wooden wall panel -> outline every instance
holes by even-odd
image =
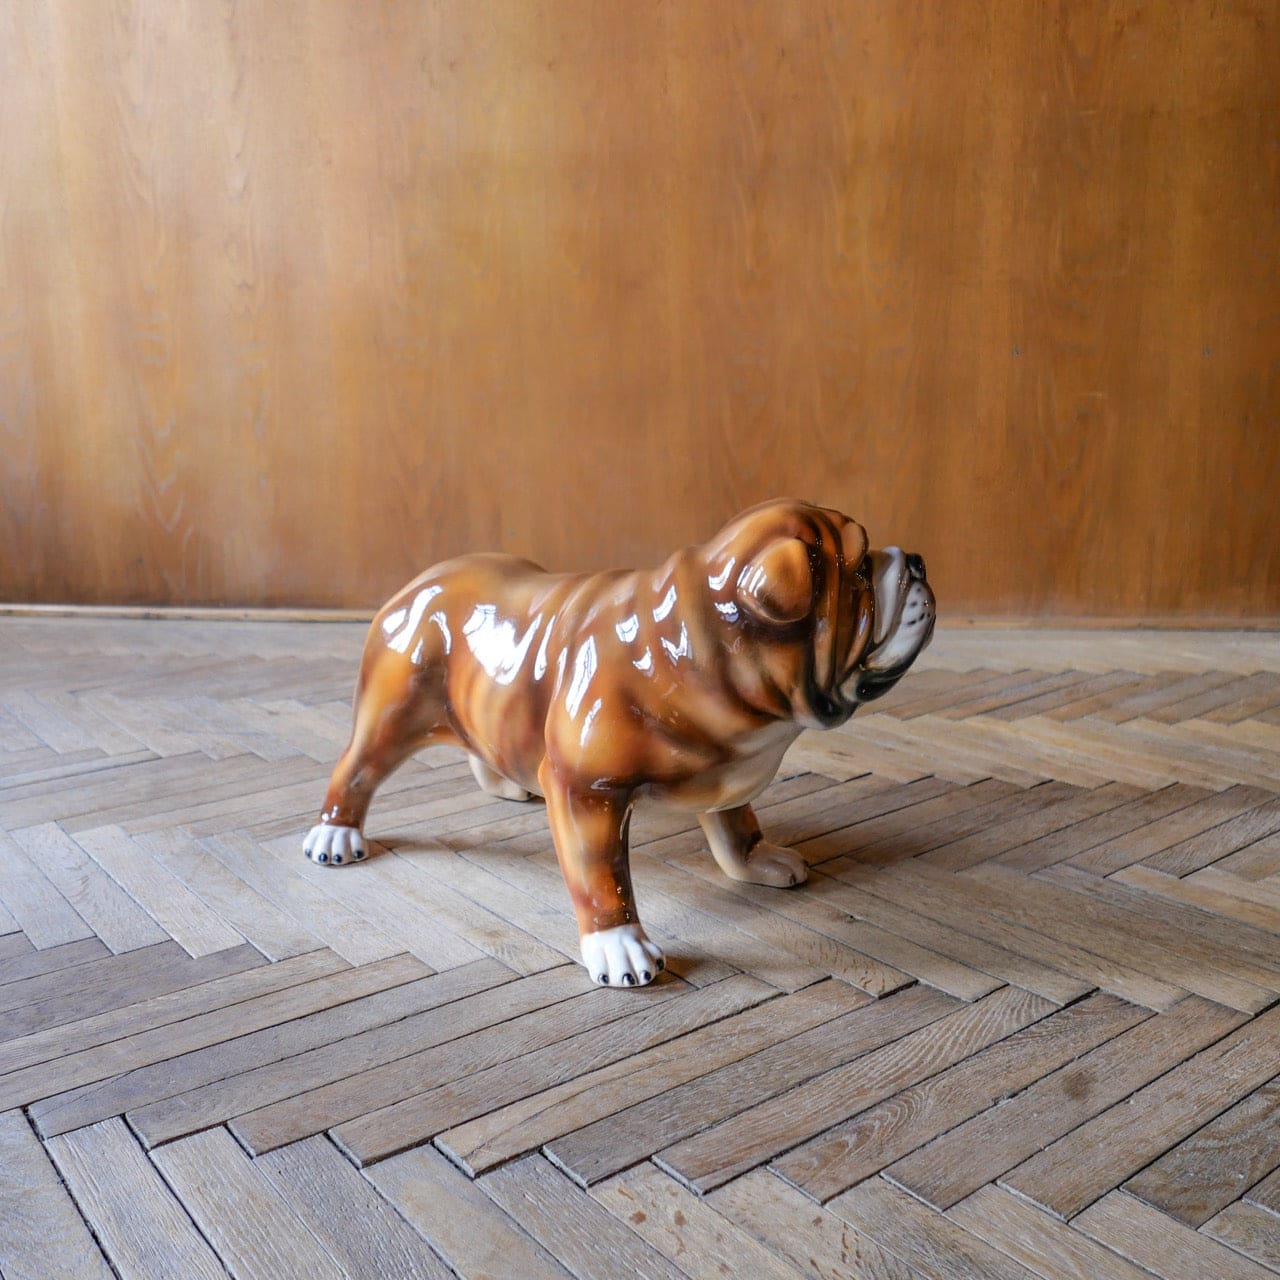
[[[569,568],[650,561],[761,496],[795,492],[858,514],[877,541],[903,541],[925,553],[946,614],[1252,618],[1280,615],[1280,12],[1271,0],[730,2],[279,0],[248,5],[195,0],[13,0],[0,7],[0,600],[370,606],[430,561],[468,548],[503,547]]]

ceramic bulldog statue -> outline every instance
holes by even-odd
[[[515,801],[543,795],[558,860],[577,915],[583,961],[597,983],[613,986],[644,985],[665,966],[639,919],[628,866],[628,820],[633,804],[653,801],[697,813],[713,857],[732,879],[786,888],[807,879],[802,857],[764,840],[752,807],[802,728],[832,728],[895,684],[931,637],[936,609],[922,559],[893,548],[869,552],[865,530],[845,515],[798,501],[776,500],[746,510],[705,543],[678,551],[657,569],[557,576],[526,560],[499,554],[468,555],[432,567],[386,603],[372,623],[359,671],[352,738],[334,770],[319,820],[303,846],[312,861],[331,866],[361,861],[367,852],[361,828],[376,788],[407,756],[430,743],[452,742],[467,752],[476,781],[489,793]]]

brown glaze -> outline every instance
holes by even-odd
[[[326,828],[360,828],[377,785],[411,754],[429,743],[453,742],[468,752],[481,786],[512,798],[543,794],[556,850],[583,936],[639,923],[629,873],[626,832],[632,804],[649,799],[699,812],[713,853],[728,875],[764,883],[797,883],[805,874],[795,855],[764,843],[749,802],[771,781],[786,749],[803,727],[835,726],[898,679],[931,634],[934,608],[921,561],[893,550],[868,555],[864,529],[836,511],[780,499],[745,511],[705,544],[681,549],[655,570],[553,576],[529,561],[502,555],[472,555],[437,564],[387,602],[371,625],[358,680],[353,738],[336,767],[308,851],[320,861],[362,857],[363,844],[354,837],[335,845]]]

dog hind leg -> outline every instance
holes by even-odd
[[[496,797],[516,801],[528,801],[532,793],[499,773],[476,755],[469,754],[468,759],[473,776],[483,791]]]
[[[749,805],[699,815],[699,819],[712,854],[723,872],[733,880],[773,887],[790,887],[803,883],[808,877],[807,865],[800,855],[791,850],[765,841],[755,814]]]

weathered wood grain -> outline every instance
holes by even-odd
[[[985,1186],[953,1207],[946,1216],[1046,1280],[1144,1280],[1150,1274],[1054,1217],[995,1186]]]
[[[1260,1088],[1204,1126],[1124,1184],[1124,1190],[1191,1227],[1198,1228],[1280,1164],[1280,1082],[1274,1081]]]
[[[726,980],[678,1000],[665,1001],[615,1019],[605,1028],[590,1027],[568,1038],[468,1074],[410,1096],[332,1129],[332,1138],[361,1166],[399,1151],[502,1106],[548,1089],[679,1039],[698,1028],[734,1015],[772,995],[771,988],[746,978]]]
[[[1280,1020],[1280,1007],[1254,1019],[1136,1093],[1061,1138],[1004,1177],[1003,1183],[1028,1199],[1070,1219],[1143,1166],[1274,1075]]]
[[[1150,1016],[1149,1012],[1106,995],[1096,995],[1014,1033],[923,1082],[911,1086],[787,1153],[769,1167],[816,1199],[823,1202],[968,1119],[984,1111]]]
[[[155,1100],[187,1092],[210,1079],[223,1079],[265,1055],[269,1061],[285,1058],[316,1036],[324,1044],[334,1026],[372,1016],[377,1024],[385,1012],[395,1015],[408,1003],[411,1010],[423,1002],[417,989],[425,969],[410,956],[330,974],[321,982],[292,988],[290,1000],[271,1012],[274,1020],[254,1030],[254,1008],[244,1012],[243,1033],[151,1062],[33,1103],[28,1111],[45,1136],[68,1131]],[[404,987],[410,987],[408,1001],[393,998]],[[181,1024],[175,1030],[180,1044],[184,1029]],[[392,1000],[378,1001],[382,993],[393,996]]]
[[[1249,1201],[1238,1201],[1226,1207],[1203,1226],[1202,1233],[1253,1259],[1274,1272],[1280,1272],[1280,1221],[1275,1214]]]
[[[888,1176],[934,1207],[944,1210],[1175,1066],[1242,1023],[1243,1016],[1192,997],[1056,1070],[1000,1106],[991,1109],[945,1133],[889,1167]]]
[[[162,942],[170,936],[158,924],[55,823],[48,823],[13,832],[13,839],[61,892],[80,917],[112,951],[121,952]]]
[[[322,950],[271,967],[260,975],[254,971],[209,984],[213,1007],[193,1016],[168,1021],[170,1012],[184,1006],[200,988],[186,988],[175,1001],[161,996],[154,1002],[162,1011],[162,1024],[157,1026],[146,1003],[123,1010],[124,1020],[133,1012],[145,1029],[69,1053],[52,1062],[40,1057],[39,1064],[12,1070],[0,1078],[0,1098],[20,1100],[23,1105],[224,1039],[232,1032],[243,1033],[270,1024],[276,1019],[323,1004],[324,978],[346,967],[337,957]],[[77,1023],[14,1041],[0,1049],[0,1053],[29,1059],[33,1051],[42,1054],[63,1034],[74,1039]],[[266,994],[249,994],[267,986]]]
[[[470,1173],[478,1173],[588,1125],[613,1116],[769,1046],[786,1041],[863,1005],[867,999],[841,982],[828,982],[776,999],[603,1068],[577,1075],[574,1079],[450,1129],[437,1137],[436,1145]]]
[[[62,1182],[20,1110],[0,1113],[0,1270],[13,1280],[108,1280],[114,1275]]]
[[[750,1275],[755,1280],[795,1280],[804,1274],[778,1257],[699,1197],[652,1165],[642,1164],[592,1189],[592,1197],[671,1260],[677,1260],[682,1271],[694,1280],[707,1280],[728,1275]]]
[[[347,1271],[282,1197],[264,1173],[248,1159],[225,1129],[213,1129],[160,1147],[151,1157],[194,1219],[201,1232],[236,1274],[274,1276],[286,1280],[340,1280]]]
[[[240,1117],[236,1128],[243,1141],[253,1142],[255,1151],[267,1149],[266,1132],[281,1137],[277,1145],[307,1136],[364,1111],[366,1099],[376,1099],[379,1081],[385,1080],[392,1101],[402,1096],[399,1090],[405,1079],[420,1080],[415,1068],[432,1046],[440,1046],[439,1058],[447,1058],[453,1041],[528,1015],[528,1011],[550,1008],[587,990],[590,979],[567,967],[529,978],[518,984],[476,982],[476,969],[469,968],[457,981],[442,985],[455,997],[447,1004],[344,1039],[142,1107],[129,1114],[130,1123],[149,1146],[229,1117]],[[393,1064],[411,1058],[415,1061],[393,1071]],[[501,1042],[501,1035],[495,1032],[487,1043]],[[326,1121],[328,1106],[337,1118]]]
[[[1215,1241],[1203,1233],[1192,1230],[1121,1192],[1112,1192],[1079,1215],[1074,1222],[1076,1228],[1141,1266],[1168,1280],[1202,1280],[1207,1276],[1221,1277],[1225,1280],[1263,1280],[1275,1273]]]
[[[673,1262],[619,1221],[539,1156],[528,1156],[487,1174],[479,1183],[490,1197],[576,1275],[627,1275],[649,1280],[678,1280],[686,1274]]]
[[[364,1171],[364,1176],[406,1219],[458,1274],[483,1280],[499,1280],[516,1275],[533,1280],[564,1280],[572,1274],[538,1243],[533,1240],[484,1191],[430,1147],[420,1147],[377,1164]]]
[[[842,1280],[851,1275],[874,1280],[917,1280],[922,1274],[874,1239],[853,1228],[839,1216],[815,1205],[810,1199],[775,1176],[759,1168],[715,1190],[706,1199],[714,1210],[756,1236],[771,1250],[806,1275],[822,1280]]]
[[[118,1272],[128,1275],[162,1280],[177,1273],[193,1280],[221,1280],[226,1274],[220,1262],[172,1192],[133,1139],[122,1120],[111,1119],[49,1141],[47,1145],[61,1175]]]
[[[1013,988],[1003,988],[977,1003],[949,1012],[917,1030],[902,1024],[893,1040],[784,1092],[746,1109],[736,1105],[733,1116],[709,1128],[713,1115],[705,1116],[694,1135],[659,1151],[656,1161],[700,1191],[714,1187],[860,1111],[988,1046],[1052,1011],[1048,1001]]]
[[[317,1137],[274,1151],[253,1162],[253,1168],[265,1175],[282,1199],[350,1276],[374,1276],[391,1280],[446,1280],[454,1274],[428,1245],[324,1138]],[[349,1230],[352,1219],[360,1223],[359,1231]]]
[[[945,1215],[939,1214],[880,1178],[871,1178],[830,1201],[828,1209],[917,1269],[950,1280],[961,1280],[978,1274],[986,1280],[1034,1280],[1035,1273]]]

